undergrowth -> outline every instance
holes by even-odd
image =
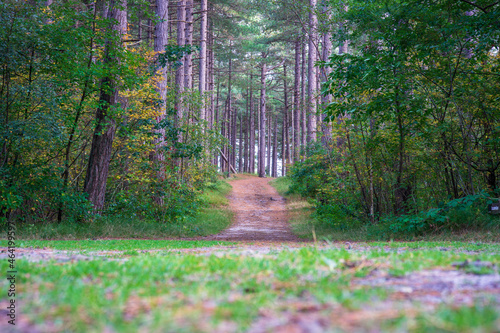
[[[486,212],[487,206],[492,201],[485,192],[450,201],[441,205],[441,207],[421,212],[411,215],[387,216],[373,224],[353,217],[344,210],[324,203],[319,205],[314,199],[305,198],[295,191],[289,191],[293,180],[285,176],[269,182],[282,196],[286,197],[292,231],[301,238],[311,239],[315,238],[336,241],[362,241],[395,240],[470,241],[494,242],[500,240],[500,215],[491,215]]]
[[[17,239],[63,239],[67,240],[82,239],[117,238],[168,238],[205,236],[218,233],[229,226],[232,219],[232,215],[227,206],[228,202],[225,197],[232,188],[227,182],[220,180],[216,182],[208,184],[198,199],[198,209],[191,215],[187,214],[178,218],[173,222],[160,222],[153,218],[132,213],[127,210],[122,212],[118,211],[111,214],[104,214],[100,216],[96,216],[90,221],[86,223],[81,223],[69,221],[64,221],[58,224],[54,223],[18,223],[16,233]]]

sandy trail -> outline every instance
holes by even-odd
[[[230,208],[235,214],[234,223],[220,234],[209,237],[207,239],[234,241],[263,241],[296,242],[300,240],[291,232],[288,222],[285,201],[269,183],[270,179],[247,175],[240,175],[238,178],[230,181],[233,189],[228,197],[230,204]]]

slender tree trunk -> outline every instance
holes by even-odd
[[[158,21],[156,27],[154,45],[154,51],[159,55],[165,51],[165,47],[168,43],[168,0],[156,0],[156,14]],[[158,74],[160,76],[155,89],[159,96],[160,102],[159,109],[155,120],[158,125],[165,119],[166,115],[167,91],[167,75],[166,68],[164,67],[159,69]],[[155,131],[159,137],[155,140],[156,146],[156,150],[153,157],[157,171],[157,178],[158,182],[163,182],[165,178],[165,172],[163,168],[164,157],[162,149],[164,145],[165,131],[164,129],[159,129]],[[161,195],[155,194],[154,201],[161,206],[163,203],[163,199]]]
[[[147,21],[147,43],[150,47],[152,45],[153,41],[153,34],[152,21],[153,20],[149,19]]]
[[[230,164],[234,165],[234,148],[235,150],[233,139],[233,132],[235,128],[233,125],[233,114],[234,110],[232,108],[232,57],[230,54],[229,63],[229,67],[228,90],[228,100],[227,127],[228,125],[227,137],[230,147],[228,147],[228,151],[226,155]],[[233,45],[230,41],[230,47]],[[229,168],[228,171],[229,173]]]
[[[258,169],[258,173],[259,177],[266,178],[265,165],[266,142],[265,138],[266,134],[266,65],[264,61],[261,68],[261,88],[260,105],[260,109],[259,140],[259,148]],[[265,54],[262,54],[263,60],[265,60],[266,56]]]
[[[94,132],[84,187],[84,192],[88,194],[88,199],[93,205],[95,211],[101,211],[104,205],[107,180],[116,126],[116,120],[113,116],[109,114],[110,109],[119,103],[119,97],[118,78],[112,75],[102,78],[100,92],[100,102],[96,112],[96,127]],[[122,39],[126,33],[127,29],[127,14],[126,10],[127,4],[126,0],[117,1],[111,0],[108,10],[108,18],[116,22],[110,29]],[[104,61],[105,67],[119,65],[119,61],[115,55],[122,47],[120,40],[118,46],[111,41],[107,41],[105,46],[104,57]]]
[[[332,51],[331,33],[329,31],[324,33],[323,38],[322,57],[322,61],[327,61]],[[322,143],[325,148],[332,139],[332,135],[331,128],[330,124],[326,120],[326,115],[321,122],[322,134]],[[331,67],[325,67],[321,69],[321,81],[326,82],[331,71]],[[322,109],[326,107],[331,101],[331,95],[321,96],[322,105]],[[330,20],[330,14],[328,18]],[[327,8],[324,9],[326,12]]]
[[[306,45],[302,44],[301,78],[301,135],[301,144],[304,150],[306,145],[307,131],[307,110],[305,100],[305,87],[306,83],[305,76],[306,51]]]
[[[289,130],[289,112],[288,95],[287,72],[287,67],[285,62],[283,66],[284,74],[284,119],[283,124],[285,124],[284,129],[285,137],[284,135],[285,147],[285,151],[282,152],[283,156],[283,171],[286,167],[291,161],[290,145]],[[283,172],[284,174],[287,172]]]
[[[208,19],[208,48],[208,56],[209,62],[208,66],[209,80],[208,86],[207,88],[209,92],[209,98],[210,100],[209,105],[210,107],[209,112],[211,115],[212,121],[210,122],[211,126],[213,121],[214,103],[215,105],[214,96],[214,74],[215,76],[214,67],[215,61],[213,48],[214,42],[213,29],[213,25],[210,19]],[[208,10],[212,10],[212,5],[211,3]]]
[[[250,145],[249,150],[250,148],[249,157],[250,158],[249,163],[250,173],[254,174],[255,172],[255,116],[253,104],[253,74],[250,74],[250,81],[249,106],[250,128]]]
[[[277,123],[278,125],[278,118],[276,114],[274,117],[274,130],[272,135],[274,136],[272,159],[272,177],[277,178],[277,160],[278,140],[278,128]]]
[[[248,173],[249,171],[249,118],[249,88],[247,88],[246,101],[246,106],[244,120],[244,169],[243,167],[244,172]]]
[[[269,113],[269,120],[267,124],[267,151],[266,155],[267,161],[266,167],[267,173],[270,177],[272,173],[271,159],[272,153],[271,149],[272,141],[271,128],[273,124],[273,118],[272,114]]]
[[[243,150],[243,115],[240,115],[239,120],[239,133],[238,152],[238,172],[244,172],[244,169],[242,164],[243,162],[243,154],[242,156]]]
[[[287,129],[287,124],[286,113],[283,114],[282,125],[282,133],[281,137],[282,143],[281,147],[282,157],[282,176],[286,176],[286,166],[287,162],[285,158],[287,149],[286,144],[286,138],[285,132]]]
[[[317,79],[316,68],[314,65],[317,58],[317,51],[316,47],[317,43],[317,27],[318,23],[317,19],[316,10],[317,0],[309,0],[310,7],[309,18],[309,42],[308,73],[308,87],[307,91],[308,97],[308,116],[307,139],[307,143],[316,141],[316,128],[317,124],[316,120],[317,106],[316,94],[317,84]]]
[[[226,99],[224,106],[222,115],[221,120],[221,135],[226,138],[227,136],[226,126],[227,122],[226,120],[227,116],[227,104],[228,100]],[[221,159],[221,168],[222,172],[226,172],[226,166],[227,164],[224,159]],[[227,156],[227,145],[225,142],[221,151]]]
[[[176,100],[175,104],[176,110],[176,127],[180,127],[182,123],[184,115],[184,108],[182,99],[182,95],[184,91],[184,65],[182,65],[177,68],[175,77],[176,91]],[[185,45],[185,27],[186,13],[185,9],[186,5],[186,0],[179,0],[177,4],[177,43],[180,47]],[[181,62],[184,63],[184,59],[181,59]]]
[[[185,45],[192,45],[193,37],[193,14],[192,16],[193,10],[193,0],[186,0],[186,9],[185,38]],[[189,90],[193,88],[192,63],[192,54],[188,54],[185,56],[184,75],[184,83],[185,89]]]
[[[294,113],[293,122],[294,132],[293,141],[293,145],[294,159],[297,160],[299,159],[300,147],[300,129],[299,131],[300,123],[300,107],[301,107],[299,95],[300,73],[300,42],[298,38],[295,42],[295,56],[294,79],[294,107],[293,111]]]
[[[201,0],[201,11],[200,36],[200,50],[199,73],[199,92],[202,99],[202,104],[200,118],[203,120],[208,119],[207,114],[207,110],[206,103],[204,95],[206,88],[207,66],[207,8],[207,0]]]
[[[214,124],[216,129],[221,132],[221,136],[222,134],[222,128],[220,122],[219,111],[219,107],[220,87],[220,81],[219,79],[217,86],[215,106],[214,113],[215,111],[215,122]],[[219,166],[219,155],[216,151],[215,156],[215,161],[214,165]],[[220,166],[221,166],[220,170],[222,171],[222,160]]]

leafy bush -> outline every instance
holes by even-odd
[[[481,192],[475,195],[471,195],[449,201],[438,208],[434,208],[411,215],[391,216],[387,216],[380,221],[380,224],[372,229],[372,233],[381,233],[389,235],[418,235],[448,231],[452,232],[468,230],[474,230],[488,228],[498,228],[500,225],[500,216],[488,214],[487,208],[493,201],[487,192]]]

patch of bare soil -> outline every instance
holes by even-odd
[[[291,232],[286,210],[285,201],[269,183],[270,178],[260,178],[255,176],[243,175],[229,182],[234,187],[228,198],[230,203],[230,208],[235,214],[235,219],[232,225],[221,233],[217,235],[211,236],[205,239],[214,240],[237,241],[265,241],[288,242],[297,242],[301,240]]]

